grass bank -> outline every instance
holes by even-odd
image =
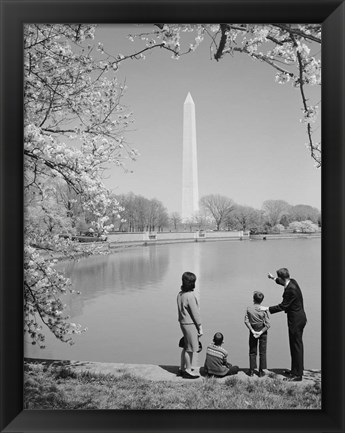
[[[284,382],[272,376],[257,380],[242,380],[236,376],[232,376],[221,382],[214,378],[205,379],[197,383],[193,381],[176,382],[147,380],[128,373],[118,376],[107,374],[98,374],[87,372],[78,372],[69,367],[56,367],[39,364],[25,363],[24,380],[24,409],[31,409],[206,409],[321,409],[321,389],[320,384],[316,383],[299,386],[295,383]]]

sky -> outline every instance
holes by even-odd
[[[133,113],[134,123],[125,135],[126,141],[140,152],[137,162],[127,162],[128,174],[116,167],[107,172],[106,186],[116,194],[132,192],[150,199],[155,198],[161,201],[169,212],[181,212],[182,186],[183,105],[189,91],[195,103],[197,140],[199,191],[199,197],[209,194],[219,194],[233,199],[236,203],[260,209],[265,200],[284,200],[292,205],[305,204],[321,209],[321,169],[317,169],[305,145],[307,138],[305,127],[299,120],[302,116],[300,92],[289,84],[281,85],[275,82],[275,71],[267,65],[253,60],[245,55],[226,56],[218,62],[210,59],[209,44],[206,39],[194,53],[173,60],[169,52],[159,49],[148,52],[145,60],[127,60],[122,62],[117,74],[118,80],[126,83],[127,90],[121,102]],[[126,37],[130,34],[146,32],[153,27],[119,24],[98,26],[95,41],[103,43],[105,51],[115,55],[120,53],[126,55],[144,47],[144,42],[140,41],[133,43]],[[319,103],[321,96],[321,87],[313,87],[307,94],[313,102]],[[314,136],[318,142],[321,134],[319,126]]]

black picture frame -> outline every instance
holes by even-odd
[[[1,12],[1,145],[0,149],[1,203],[1,282],[0,301],[1,311],[0,432],[123,432],[159,431],[174,432],[194,431],[205,432],[344,432],[344,249],[344,114],[345,3],[338,0],[254,0],[160,1],[72,0],[68,1],[0,0]],[[190,23],[223,22],[254,22],[323,23],[322,59],[323,63],[322,107],[322,132],[323,154],[322,179],[322,410],[232,411],[212,410],[194,411],[47,411],[23,411],[23,298],[22,294],[23,270],[23,144],[22,50],[23,46],[22,25],[26,22],[54,22],[129,23],[178,22]]]

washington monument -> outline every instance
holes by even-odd
[[[184,105],[183,128],[183,163],[182,186],[182,222],[191,219],[199,209],[198,175],[197,170],[197,153],[196,132],[195,109],[195,105],[190,93],[188,93]]]

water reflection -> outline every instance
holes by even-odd
[[[80,292],[80,295],[68,294],[63,298],[67,306],[66,313],[72,317],[83,315],[84,302],[108,293],[126,294],[140,290],[147,289],[157,286],[159,282],[163,279],[167,270],[169,262],[169,251],[158,246],[150,246],[135,250],[118,252],[110,255],[100,256],[94,256],[77,261],[61,263],[56,267],[67,277],[71,279],[73,289]]]
[[[178,256],[179,266],[175,266],[173,270],[179,282],[181,282],[182,273],[187,271],[192,272],[196,275],[197,279],[196,286],[194,292],[200,303],[201,296],[200,289],[201,276],[200,267],[201,250],[202,246],[199,242],[194,244],[189,244],[184,246],[184,248],[180,248],[178,252]],[[175,288],[178,292],[179,286]],[[176,265],[176,260],[174,261],[175,265]]]
[[[160,249],[155,246],[150,246],[134,251],[120,252],[105,256],[96,256],[81,260],[59,265],[61,269],[67,277],[71,279],[74,289],[81,291],[83,299],[88,299],[99,296],[99,292],[109,293],[134,291],[143,289],[157,283],[163,279],[169,263],[169,251],[165,249]]]

